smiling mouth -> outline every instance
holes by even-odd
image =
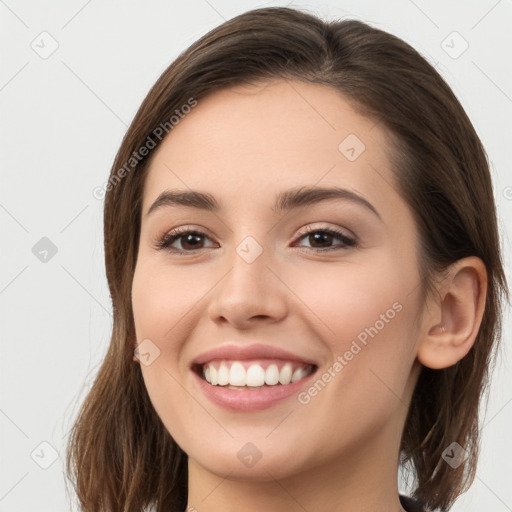
[[[201,364],[194,365],[193,369],[200,377],[211,385],[223,387],[227,389],[244,390],[252,390],[280,386],[285,386],[299,381],[313,374],[317,370],[317,365],[301,363],[296,361],[272,360],[266,359],[250,361],[246,360],[216,360]]]

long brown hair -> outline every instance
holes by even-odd
[[[502,265],[493,191],[486,154],[471,123],[453,92],[433,67],[413,48],[395,36],[356,20],[325,22],[303,11],[287,8],[261,8],[239,15],[201,37],[164,71],[141,105],[122,142],[111,171],[104,207],[104,233],[106,272],[112,300],[114,320],[110,346],[91,389],[80,410],[69,439],[66,468],[84,511],[136,511],[151,506],[160,511],[183,510],[187,502],[187,457],[171,437],[152,406],[143,381],[139,364],[132,362],[135,334],[131,300],[131,288],[138,248],[144,180],[154,149],[141,158],[141,149],[151,139],[156,147],[164,137],[155,137],[155,129],[163,125],[171,133],[170,119],[186,105],[222,88],[276,78],[300,80],[336,88],[362,114],[382,125],[393,142],[389,152],[399,191],[412,210],[419,233],[423,297],[434,291],[435,277],[456,260],[472,255],[482,258],[488,273],[488,288],[483,318],[473,349],[455,365],[438,371],[423,366],[411,403],[401,442],[402,463],[408,463],[415,476],[413,495],[432,509],[448,510],[458,496],[468,488],[475,477],[479,440],[479,402],[486,393],[500,337],[503,300],[509,293]],[[465,463],[454,469],[442,461],[442,451],[456,441],[470,454]]]

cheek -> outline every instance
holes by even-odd
[[[315,326],[315,335],[323,340],[330,353],[330,361],[326,361],[327,368],[332,368],[325,377],[332,392],[323,393],[315,401],[332,411],[332,401],[341,395],[346,405],[360,411],[364,404],[374,403],[377,398],[384,409],[390,405],[388,399],[393,400],[393,394],[401,396],[409,374],[409,370],[414,360],[414,344],[412,324],[417,305],[413,301],[418,281],[416,269],[411,261],[406,264],[398,265],[393,254],[389,253],[373,259],[371,264],[332,265],[303,272],[295,282],[294,290],[308,308],[303,310],[310,319],[309,323]],[[375,408],[367,414],[378,414]]]
[[[347,349],[346,344],[360,335],[360,339],[364,339],[366,331],[376,324],[378,331],[384,331],[400,314],[397,310],[402,309],[404,297],[404,290],[409,290],[411,277],[405,272],[398,272],[395,265],[390,265],[383,259],[379,262],[373,262],[373,266],[365,265],[346,264],[313,267],[293,277],[294,291],[304,304],[308,315],[322,333],[322,338],[329,341],[332,350],[337,351]]]
[[[331,266],[327,272],[320,269],[305,273],[296,283],[294,290],[307,306],[304,310],[315,330],[314,335],[322,339],[330,354],[330,361],[326,361],[317,378],[299,397],[299,402],[303,404],[304,424],[319,437],[328,432],[336,446],[346,449],[346,443],[354,442],[358,436],[364,439],[383,426],[394,412],[403,408],[401,401],[414,357],[409,341],[410,329],[409,320],[414,314],[410,292],[415,283],[414,272],[408,273],[406,268],[393,265],[391,259],[382,259],[374,266],[340,265],[337,269]],[[328,456],[330,445],[324,455]]]
[[[194,271],[194,278],[183,269],[171,271],[164,266],[148,260],[139,260],[132,283],[132,303],[137,343],[150,339],[159,349],[159,354],[149,365],[141,364],[141,371],[150,401],[169,432],[181,446],[187,446],[187,431],[194,422],[204,421],[204,411],[190,406],[190,395],[184,388],[182,383],[186,376],[178,365],[181,346],[181,341],[184,337],[184,333],[193,328],[193,323],[198,321],[193,312],[195,306],[203,295],[194,285],[204,281],[197,279],[198,271]]]
[[[200,302],[212,284],[208,285],[208,276],[202,276],[200,270],[191,266],[172,269],[160,263],[148,260],[137,265],[134,276],[132,287],[132,303],[136,332],[138,341],[147,338],[153,339],[158,344],[164,344],[174,337],[172,333],[182,331],[193,316],[194,309]]]

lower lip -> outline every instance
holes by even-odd
[[[247,411],[264,410],[290,397],[299,393],[304,386],[308,384],[316,372],[311,373],[306,377],[296,382],[285,385],[277,385],[255,390],[245,389],[238,390],[210,384],[193,371],[194,376],[198,382],[200,388],[209,399],[215,404],[227,409],[239,411]]]

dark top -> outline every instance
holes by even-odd
[[[421,502],[410,497],[405,496],[403,495],[399,495],[400,502],[403,508],[408,512],[426,512],[426,510]]]

